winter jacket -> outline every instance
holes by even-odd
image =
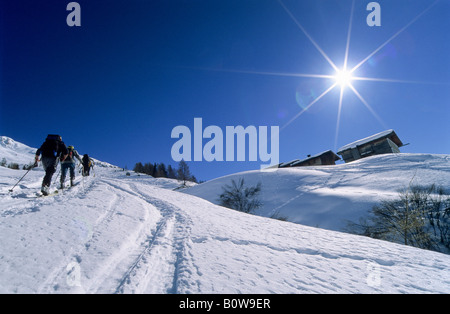
[[[82,161],[77,151],[75,150],[68,149],[68,154],[67,158],[63,161],[60,163],[64,164],[75,163],[75,159],[76,157],[81,164],[82,162]]]

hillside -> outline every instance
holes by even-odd
[[[7,191],[26,172],[0,167],[0,281],[0,293],[450,293],[449,256],[386,242],[242,213],[227,209],[195,196],[173,190],[179,183],[168,179],[155,179],[149,176],[127,175],[118,168],[100,167],[95,169],[97,175],[86,178],[77,177],[75,186],[51,197],[36,197],[43,174],[42,167],[33,169],[12,192]],[[289,197],[290,185],[301,177],[287,176],[290,171],[279,174],[278,193],[271,193],[265,182],[265,198],[278,197],[284,189]],[[313,183],[320,177],[333,183],[329,170],[312,170],[318,177],[310,178],[302,170],[302,180]],[[348,195],[352,191],[341,178],[339,187],[348,187]],[[444,172],[449,163],[442,156]],[[5,148],[3,144],[0,148],[0,158]],[[259,178],[270,173],[255,174]],[[199,191],[200,186],[191,189]]]
[[[34,161],[34,156],[36,149],[28,147],[28,146],[21,143],[17,142],[10,138],[5,136],[0,136],[0,161],[2,161],[7,165],[11,163],[17,163],[22,169],[23,165],[28,165]]]
[[[264,171],[251,171],[230,175],[212,180],[187,190],[186,193],[200,197],[217,204],[223,186],[243,177],[247,185],[254,185],[261,181],[262,189],[260,199],[263,205],[254,214],[267,217],[276,216],[286,218],[292,222],[338,231],[344,230],[348,221],[358,222],[359,218],[366,216],[371,207],[383,200],[391,199],[398,195],[398,190],[406,187],[410,184],[426,185],[435,184],[450,188],[450,155],[416,154],[389,154],[369,157],[346,164],[331,166],[304,167],[271,169]]]

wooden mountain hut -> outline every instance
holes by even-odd
[[[302,160],[298,159],[293,160],[288,162],[281,163],[276,167],[281,168],[297,167],[306,166],[330,165],[335,165],[335,161],[342,159],[330,150],[324,152],[317,154],[313,156],[308,155],[308,158]]]
[[[404,145],[395,132],[391,129],[373,135],[366,138],[355,141],[342,147],[338,150],[337,154],[341,155],[343,160],[347,163],[356,160],[366,157],[375,155],[391,153],[400,153],[399,147]]]

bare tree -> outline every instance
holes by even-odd
[[[398,242],[400,241],[407,245],[411,245],[421,247],[426,247],[430,245],[429,241],[430,241],[429,237],[425,231],[425,222],[422,218],[423,209],[414,202],[413,196],[409,190],[406,190],[399,193],[399,199],[391,201],[384,201],[379,205],[373,207],[372,212],[374,216],[372,220],[375,227],[372,231],[376,233],[375,236],[384,239]]]
[[[177,172],[177,179],[183,181],[183,186],[186,186],[186,181],[187,181],[191,180],[192,176],[188,165],[187,164],[184,160],[182,160],[179,162],[179,166]]]
[[[232,180],[231,185],[225,185],[223,188],[222,186],[223,192],[219,197],[220,204],[225,207],[248,213],[260,207],[262,204],[258,198],[257,198],[261,190],[261,183],[259,182],[256,186],[252,187],[245,187],[245,183],[243,178],[240,178],[238,181]]]
[[[395,200],[384,201],[372,208],[371,215],[368,219],[360,220],[360,224],[349,223],[349,231],[376,238],[432,250],[444,252],[450,252],[450,194],[446,193],[443,188],[431,185],[429,186],[411,186],[400,191],[398,196]]]

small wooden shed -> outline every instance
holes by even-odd
[[[403,146],[402,142],[394,131],[395,130],[390,129],[359,140],[346,145],[340,148],[337,153],[342,156],[342,158],[346,163],[366,157],[380,154],[395,153],[400,153],[399,147]]]

